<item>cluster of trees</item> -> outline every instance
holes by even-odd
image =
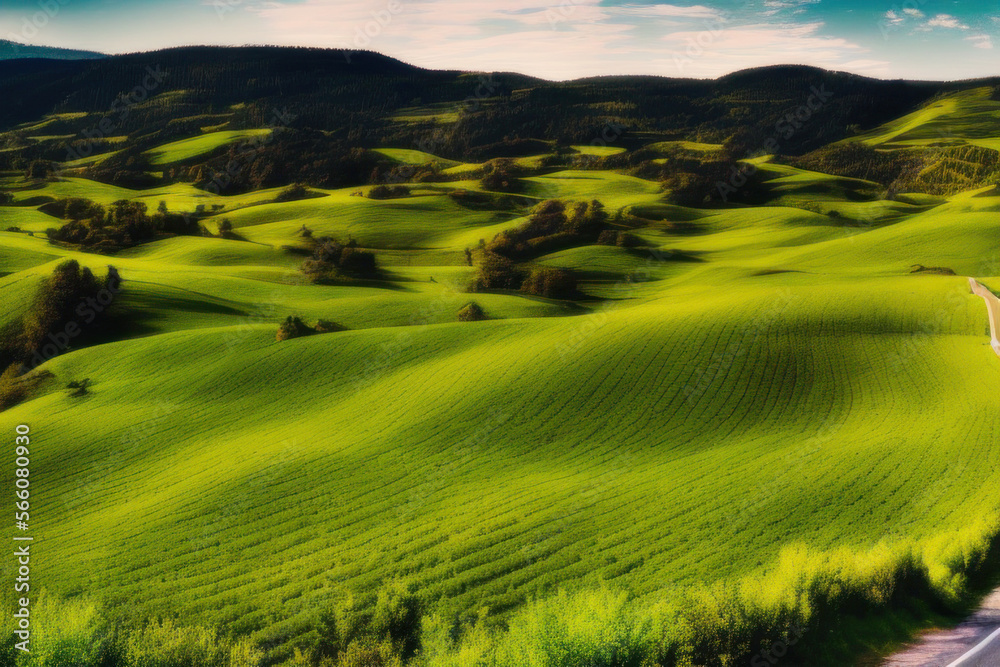
[[[280,203],[302,200],[314,196],[306,186],[297,183],[289,186],[279,192],[274,201]]]
[[[0,169],[28,169],[33,161],[64,161],[70,149],[81,155],[121,151],[87,170],[101,180],[144,186],[156,180],[142,151],[199,132],[201,126],[214,125],[234,129],[274,127],[271,139],[251,149],[239,142],[210,157],[166,170],[165,179],[209,184],[221,178],[234,193],[301,182],[318,187],[346,187],[371,183],[372,169],[392,170],[386,160],[364,149],[387,145],[411,146],[454,159],[468,161],[549,153],[552,140],[559,145],[602,143],[634,148],[653,136],[690,138],[718,143],[743,130],[758,149],[774,136],[780,137],[782,154],[799,155],[842,138],[858,123],[875,124],[900,116],[946,88],[944,84],[888,82],[806,68],[769,68],[747,71],[713,81],[620,77],[564,83],[544,82],[513,74],[494,74],[475,78],[414,68],[373,53],[255,47],[226,49],[198,47],[85,62],[33,63],[0,70],[0,97],[10,101],[0,111],[0,129],[8,129],[58,110],[88,112],[86,118],[60,119],[57,133],[75,137],[64,141],[30,142],[27,137],[11,138],[13,150],[0,152]],[[457,119],[447,123],[399,123],[391,119],[402,107],[451,104]],[[801,124],[795,116],[816,88],[834,92]],[[122,144],[108,142],[110,136],[129,138]],[[420,178],[435,178],[433,170],[421,170]],[[27,85],[38,79],[51,82],[43,87]],[[776,127],[795,128],[788,137]],[[155,96],[157,103],[134,103]],[[135,89],[146,78],[149,89]]]
[[[541,202],[532,211],[527,222],[517,228],[500,232],[485,246],[485,251],[513,260],[525,260],[560,249],[594,242],[605,229],[609,218],[602,204],[597,200],[576,203],[569,211],[565,202],[555,199]]]
[[[523,188],[523,184],[518,178],[523,175],[523,170],[512,160],[508,158],[499,158],[488,161],[484,166],[484,172],[480,182],[481,186],[486,190],[497,192],[512,193],[520,192]]]
[[[146,203],[120,200],[113,203],[107,208],[85,199],[74,198],[61,200],[45,205],[44,212],[70,221],[59,228],[51,228],[46,231],[49,240],[86,246],[95,250],[111,251],[136,245],[154,238],[161,234],[188,235],[203,235],[205,231],[193,216],[168,212],[165,202],[161,202],[155,214],[148,215]]]
[[[313,240],[313,255],[301,265],[300,270],[313,282],[319,284],[337,282],[341,279],[348,278],[374,279],[379,277],[379,270],[374,253],[359,249],[356,240],[352,239],[345,245],[330,237],[321,237]]]
[[[564,201],[554,199],[542,202],[533,209],[527,222],[516,228],[500,232],[489,243],[481,242],[482,255],[477,272],[469,288],[473,292],[492,290],[518,290],[525,293],[553,298],[574,298],[577,294],[577,281],[573,272],[563,269],[522,266],[518,263],[558,250],[579,245],[618,240],[618,230],[608,229],[609,216],[600,201],[578,202],[569,209]],[[623,243],[630,243],[627,237],[623,237]]]
[[[337,332],[346,330],[346,327],[330,321],[320,319],[315,326],[311,327],[306,324],[298,316],[288,316],[279,326],[276,336],[276,341],[282,341],[316,334]]]
[[[511,290],[533,295],[557,299],[570,299],[578,296],[576,278],[573,272],[563,269],[540,267],[524,267],[499,254],[486,252],[469,287],[469,292],[481,292],[497,290]]]
[[[401,198],[409,196],[411,190],[407,187],[402,185],[393,185],[381,184],[372,188],[368,193],[368,197],[372,199],[382,200],[396,198]]]
[[[58,265],[51,276],[41,283],[28,310],[21,316],[7,324],[0,333],[0,398],[0,410],[23,398],[17,388],[20,384],[18,378],[44,362],[74,347],[87,344],[105,335],[109,320],[109,308],[121,290],[121,278],[117,270],[110,266],[104,279],[98,279],[88,267],[81,267],[76,260],[68,260]]]

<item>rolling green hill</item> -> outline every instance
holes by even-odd
[[[33,574],[51,597],[97,606],[130,631],[156,618],[248,640],[270,665],[291,664],[329,639],[329,610],[351,607],[376,626],[395,586],[414,594],[424,618],[414,665],[739,665],[801,623],[809,633],[785,664],[833,665],[884,654],[917,628],[962,609],[995,566],[1000,507],[997,497],[1000,361],[989,346],[986,312],[964,275],[1000,289],[1000,195],[987,186],[942,196],[887,192],[878,182],[756,159],[760,203],[692,208],[674,204],[665,185],[598,162],[588,169],[524,156],[511,194],[484,190],[477,165],[400,145],[377,150],[396,166],[438,164],[450,177],[414,182],[389,199],[372,198],[373,183],[343,188],[310,188],[309,197],[283,201],[280,188],[214,195],[182,179],[138,190],[66,174],[36,178],[8,172],[2,185],[14,198],[0,213],[0,238],[0,327],[18,322],[38,287],[66,259],[101,273],[112,263],[125,279],[111,339],[55,356],[29,399],[0,412],[0,430],[32,426]],[[579,242],[540,249],[528,265],[573,271],[579,279],[573,299],[549,299],[509,290],[466,291],[493,236],[532,221],[532,205],[551,199],[604,204],[608,229],[634,243]],[[39,209],[71,196],[108,206],[122,199],[186,212],[213,235],[225,218],[234,236],[167,234],[102,255],[44,238],[43,230],[68,224]],[[958,109],[971,121],[963,136],[984,146],[1000,135],[991,102],[971,91],[942,99],[856,139],[886,150],[908,150]],[[328,235],[374,253],[382,270],[378,278],[317,285],[299,271],[311,240]],[[267,129],[201,133],[142,148],[161,167],[185,162]],[[277,341],[278,326],[288,316],[335,322],[346,330]],[[634,149],[656,156],[679,147],[710,157],[722,145],[672,140]],[[474,301],[489,319],[459,322],[459,311]],[[622,159],[621,150],[574,146],[600,159]],[[396,124],[423,123],[412,104]],[[57,621],[40,617],[42,642]]]

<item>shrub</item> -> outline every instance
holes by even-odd
[[[421,602],[412,588],[401,584],[395,584],[381,589],[375,606],[371,623],[371,631],[378,640],[391,642],[390,646],[403,657],[408,659],[416,653],[420,645],[420,622],[422,611]],[[379,655],[383,653],[380,648]]]
[[[375,256],[372,252],[358,250],[351,247],[347,247],[342,250],[338,267],[343,272],[351,275],[363,277],[374,277],[377,273],[377,268]]]
[[[42,160],[33,160],[26,171],[27,178],[32,179],[44,179],[50,174],[53,168],[50,162]]]
[[[547,268],[540,268],[532,271],[521,287],[522,292],[539,296],[558,299],[568,299],[576,295],[577,281],[572,272],[563,269]]]
[[[337,323],[320,319],[317,323],[314,330],[318,333],[329,333],[343,331],[347,330],[347,327]]]
[[[130,635],[126,642],[125,654],[128,667],[256,667],[264,655],[247,640],[239,640],[232,644],[218,637],[216,632],[200,627],[185,627],[176,625],[168,619],[151,623]]]
[[[31,648],[30,659],[22,664],[26,667],[96,667],[107,637],[95,604],[88,599],[60,600],[44,592],[33,602]]]
[[[352,239],[346,247],[334,239],[324,237],[317,240],[313,250],[312,258],[303,263],[300,270],[314,282],[320,283],[333,280],[342,275],[350,277],[367,278],[378,278],[379,271],[374,253],[357,249],[357,243]]]
[[[639,237],[627,232],[619,232],[616,243],[617,247],[630,248],[642,247],[646,243]]]
[[[299,317],[289,316],[279,327],[276,337],[277,342],[315,334],[316,330],[304,324]]]
[[[368,197],[372,199],[386,199],[406,197],[410,194],[410,190],[406,186],[400,185],[390,186],[382,184],[374,187],[368,192]]]
[[[396,652],[392,643],[384,640],[380,641],[368,638],[352,642],[341,654],[335,664],[339,667],[403,667],[404,663],[402,659]]]
[[[488,318],[484,310],[475,302],[471,302],[458,311],[458,320],[464,322],[473,322],[487,320]]]
[[[509,259],[501,255],[487,251],[484,255],[477,274],[470,285],[470,291],[477,292],[493,289],[508,289],[515,290],[520,288],[524,279],[524,272],[520,269]]]
[[[485,172],[481,179],[480,184],[485,190],[510,193],[519,191],[523,186],[518,177],[521,175],[521,170],[514,161],[508,158],[499,158],[487,162],[484,168]]]
[[[654,643],[654,626],[651,614],[642,614],[630,605],[626,595],[602,589],[570,595],[564,592],[544,601],[533,603],[511,619],[508,632],[503,635],[496,648],[495,664],[502,666],[543,665],[550,667],[575,667],[582,664],[591,667],[642,667],[653,663]]]
[[[281,190],[275,198],[275,202],[281,203],[305,199],[311,195],[310,191],[304,186],[300,184],[295,184]]]
[[[0,191],[0,206],[7,206],[13,204],[14,200],[14,196],[12,193]]]

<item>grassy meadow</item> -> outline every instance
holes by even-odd
[[[71,259],[101,275],[113,263],[125,285],[112,307],[121,322],[118,336],[50,358],[41,368],[50,374],[27,400],[0,412],[0,431],[25,422],[32,429],[33,578],[46,589],[36,613],[38,652],[18,665],[296,665],[314,664],[361,665],[742,665],[797,632],[785,664],[840,665],[888,653],[918,627],[951,619],[980,592],[998,550],[1000,425],[1000,359],[990,349],[986,311],[964,276],[1000,290],[1000,193],[985,187],[948,196],[881,196],[877,184],[758,160],[769,195],[760,205],[694,208],[669,203],[659,183],[613,169],[526,165],[517,207],[505,206],[475,178],[479,167],[405,148],[380,151],[401,164],[435,164],[468,180],[410,183],[407,196],[373,200],[369,188],[311,188],[311,198],[276,202],[276,190],[213,195],[184,183],[137,191],[69,175],[36,182],[9,174],[13,205],[0,207],[0,230],[0,325],[17,321],[54,268]],[[642,240],[635,248],[590,243],[543,253],[532,264],[574,271],[580,278],[575,299],[554,299],[502,290],[468,293],[485,241],[525,223],[534,205],[550,199],[602,202],[614,225]],[[105,256],[45,239],[44,230],[67,224],[39,209],[66,196],[107,204],[123,199],[190,213],[205,205],[201,224],[214,235],[225,218],[238,238],[170,235]],[[1000,141],[994,116],[980,97],[945,99],[855,140],[904,151],[931,137],[941,117],[966,110],[978,145]],[[303,227],[374,252],[384,273],[379,281],[316,285],[300,272]],[[212,131],[148,150],[157,165],[177,163],[268,131]],[[337,322],[345,331],[276,341],[278,325],[288,316]],[[649,150],[684,149],[711,155],[717,145],[663,141]],[[486,321],[459,322],[458,312],[471,301],[481,305]],[[406,124],[451,118],[413,110],[396,119]],[[624,150],[580,145],[574,151],[602,159]],[[321,654],[335,624],[342,650]],[[64,388],[88,378],[85,396]],[[469,205],[470,192],[496,205]]]

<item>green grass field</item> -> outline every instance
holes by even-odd
[[[219,203],[244,241],[177,236],[132,248],[110,258],[52,245],[37,233],[60,222],[28,206],[1,207],[0,230],[0,325],[22,313],[40,281],[67,257],[100,271],[112,262],[126,281],[117,307],[129,315],[122,339],[69,352],[45,363],[53,377],[33,399],[0,413],[0,430],[31,425],[36,575],[54,596],[89,594],[134,621],[165,616],[251,638],[276,663],[307,644],[319,611],[349,596],[372,606],[386,582],[405,581],[440,618],[511,620],[511,647],[547,609],[524,605],[569,591],[608,588],[650,608],[702,586],[775,584],[762,598],[780,597],[784,583],[816,567],[875,568],[881,553],[910,549],[925,561],[936,587],[959,592],[968,545],[988,535],[1000,511],[997,431],[1000,361],[989,346],[986,312],[963,275],[1000,289],[1000,197],[963,193],[952,197],[857,201],[873,184],[764,163],[774,200],[754,208],[690,209],[664,204],[659,184],[609,171],[565,170],[526,177],[526,197],[601,202],[611,211],[628,211],[647,247],[582,246],[545,255],[537,263],[580,271],[583,297],[575,304],[511,293],[469,294],[464,249],[524,221],[524,212],[464,208],[447,191],[479,187],[473,180],[431,184],[405,198],[379,201],[351,195],[357,188],[323,191],[324,197],[274,204],[274,191],[214,197],[184,184],[137,192],[74,178],[15,193],[17,198],[83,196],[104,204],[124,198],[186,210]],[[296,270],[303,258],[288,251],[303,223],[318,235],[353,238],[376,253],[389,275],[380,286],[308,284]],[[218,131],[156,149],[157,164],[183,161],[249,135]],[[276,342],[277,324],[289,315],[340,322],[348,331]],[[959,103],[947,99],[865,142],[899,143]],[[464,167],[417,151],[384,149],[381,153],[403,163]],[[456,312],[471,300],[481,304],[490,320],[458,323]],[[910,274],[915,264],[953,269],[955,276]],[[72,398],[63,386],[87,377],[90,393]],[[892,633],[876,634],[867,651],[891,649]],[[694,233],[676,233],[670,222],[691,222]],[[812,664],[844,664],[841,653]],[[507,664],[544,664],[512,656]]]

